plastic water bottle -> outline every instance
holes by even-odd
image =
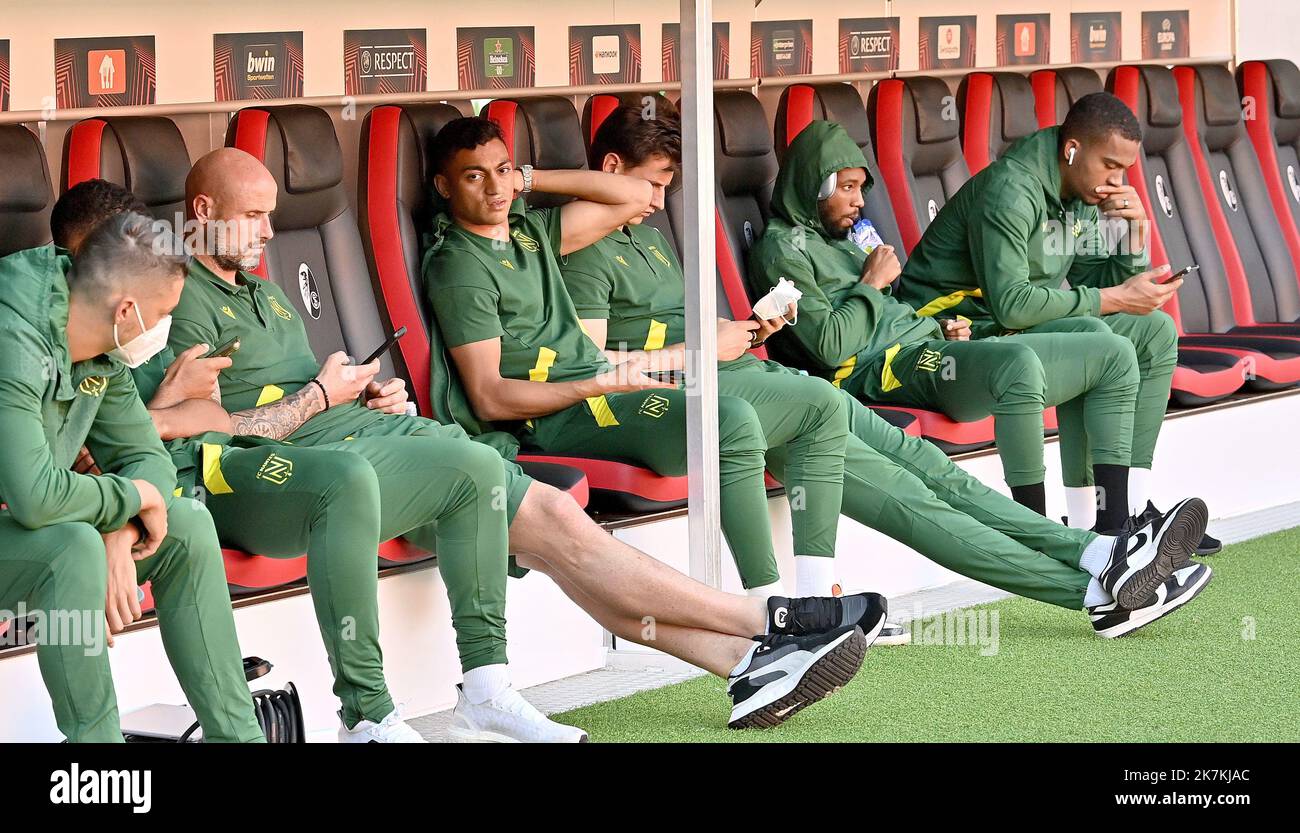
[[[884,243],[871,221],[865,218],[861,218],[853,224],[850,233],[850,237],[854,243],[869,255],[874,248]]]

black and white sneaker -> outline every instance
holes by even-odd
[[[867,635],[877,635],[890,626],[886,621],[888,602],[884,596],[874,593],[858,593],[842,596],[815,596],[791,598],[775,596],[768,598],[768,633],[794,635],[818,633],[856,625]]]
[[[1182,562],[1188,559],[1204,533],[1208,517],[1208,509],[1200,498],[1188,498],[1179,502],[1168,512],[1140,525],[1127,526],[1117,537],[1110,560],[1098,578],[1102,586],[1123,609],[1134,610],[1145,605],[1148,599]]]
[[[1132,610],[1123,609],[1113,602],[1106,605],[1090,607],[1087,611],[1097,635],[1106,638],[1114,638],[1126,635],[1171,613],[1187,603],[1202,591],[1212,576],[1212,569],[1206,565],[1192,563],[1187,566],[1176,570],[1157,590],[1145,606]]]
[[[910,644],[912,640],[912,634],[909,627],[895,623],[886,621],[873,644],[875,646],[897,646]]]
[[[1201,538],[1195,549],[1194,556],[1200,558],[1216,554],[1222,550],[1222,542],[1218,539],[1205,532]],[[1140,526],[1163,514],[1149,500],[1141,515],[1136,516],[1135,522]],[[1189,558],[1188,562],[1176,564],[1176,568],[1181,568],[1191,563]]]
[[[729,678],[728,692],[734,702],[728,726],[733,729],[775,727],[809,705],[827,697],[849,682],[860,668],[870,641],[855,624],[827,632],[803,635],[770,634],[761,638],[743,671]]]

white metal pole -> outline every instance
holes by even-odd
[[[686,284],[687,407],[689,503],[689,561],[691,577],[718,587],[721,563],[716,351],[716,301],[713,79],[711,0],[680,0],[682,98],[684,231],[683,247]]]

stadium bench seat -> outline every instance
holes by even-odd
[[[1212,403],[1231,396],[1242,388],[1249,370],[1247,358],[1203,347],[1180,346],[1177,365],[1171,384],[1171,398],[1176,404],[1187,407]],[[1087,94],[1101,91],[1104,85],[1098,75],[1091,69],[1078,67],[1036,71],[1030,78],[1035,97],[1035,109],[1042,127],[1059,124],[1075,101]],[[1140,192],[1143,184],[1136,180],[1135,171],[1129,170],[1127,177]],[[1152,256],[1155,262],[1156,249],[1153,243]],[[1177,308],[1176,298],[1170,307]]]
[[[0,178],[0,257],[19,251],[48,244],[51,240],[49,219],[54,200],[54,194],[44,150],[37,135],[22,124],[0,125],[0,161],[5,173]]]
[[[957,105],[962,117],[961,137],[962,149],[970,172],[973,176],[1001,156],[1017,141],[1039,130],[1034,113],[1034,95],[1029,79],[1019,73],[1009,72],[972,72],[963,78],[958,87]]]
[[[1177,66],[1174,71],[1184,116],[1183,127],[1197,170],[1198,179],[1228,271],[1233,307],[1238,325],[1227,331],[1231,334],[1300,336],[1300,281],[1280,224],[1271,204],[1260,165],[1244,125],[1235,81],[1230,71],[1222,65]]]
[[[63,150],[60,193],[86,180],[99,178],[124,186],[146,205],[155,218],[175,222],[179,216],[183,224],[185,205],[185,178],[191,164],[184,140],[175,122],[165,117],[136,116],[132,117],[96,117],[80,121],[66,134]]]
[[[1253,108],[1253,118],[1246,122],[1247,132],[1256,151],[1269,197],[1294,263],[1300,265],[1300,69],[1289,60],[1245,61],[1238,66],[1236,73],[1239,93]]]
[[[1272,390],[1300,382],[1300,343],[1285,338],[1236,335],[1228,332],[1237,325],[1229,287],[1229,278],[1220,249],[1231,242],[1217,239],[1201,190],[1190,146],[1182,127],[1183,113],[1173,72],[1164,66],[1121,66],[1111,70],[1107,86],[1136,113],[1143,130],[1142,150],[1129,178],[1143,200],[1149,217],[1154,219],[1152,235],[1152,264],[1169,264],[1176,269],[1195,262],[1201,269],[1187,276],[1174,301],[1165,308],[1179,326],[1180,347],[1196,350],[1204,348],[1248,361],[1247,386],[1256,390]]]

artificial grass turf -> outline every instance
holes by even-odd
[[[1300,732],[1300,527],[1225,548],[1221,554],[1205,559],[1215,574],[1201,595],[1166,618],[1122,638],[1108,641],[1094,636],[1086,615],[1017,597],[973,609],[985,614],[998,613],[998,651],[986,657],[980,647],[924,644],[870,649],[859,675],[842,690],[772,730],[727,730],[730,704],[723,680],[710,676],[565,713],[558,720],[586,728],[594,742],[1025,741],[1298,741]]]

